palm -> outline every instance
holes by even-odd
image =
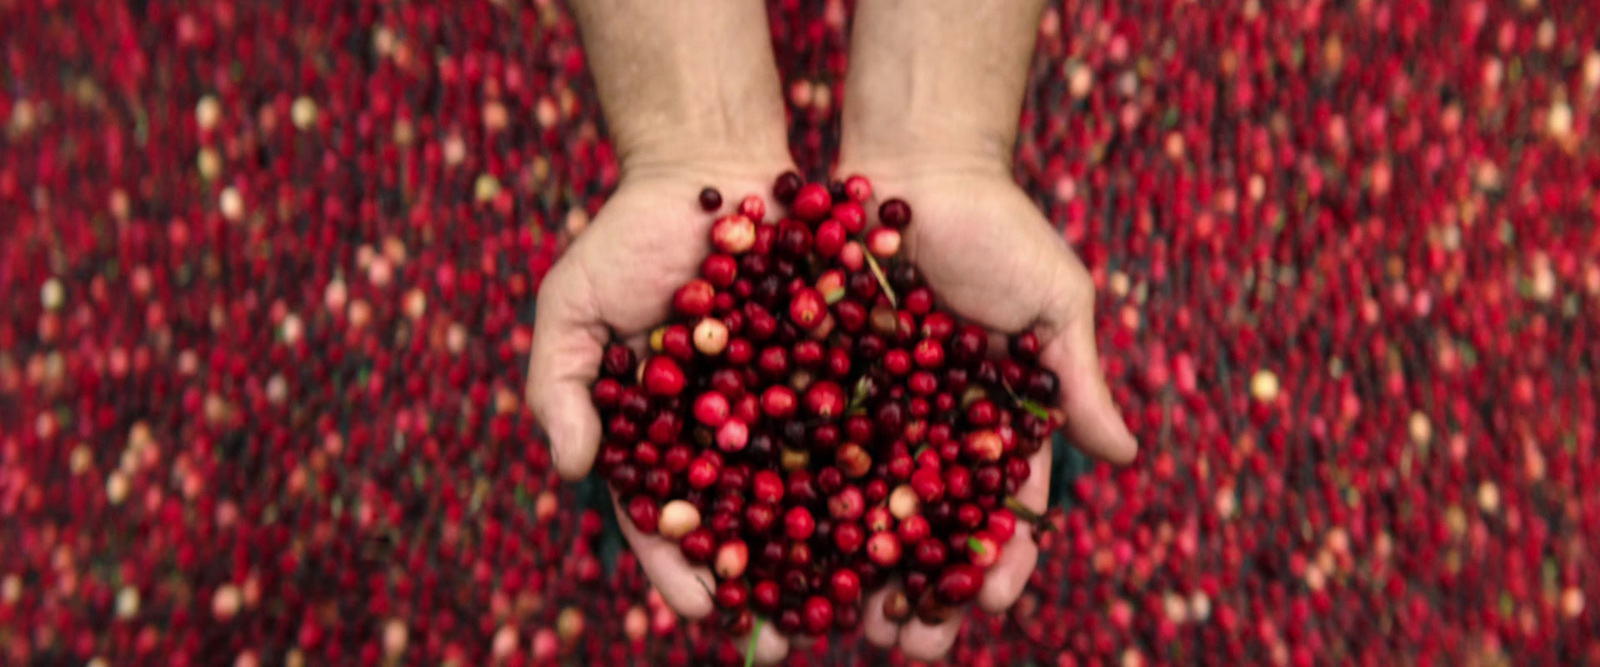
[[[699,208],[695,196],[707,185],[718,187],[724,196],[723,211],[732,211],[744,194],[763,192],[770,167],[742,171],[759,177],[730,176],[722,170],[690,170],[628,178],[545,278],[539,293],[534,352],[530,362],[529,397],[550,435],[555,466],[568,480],[584,476],[593,462],[600,437],[600,425],[586,389],[594,382],[605,344],[615,335],[642,351],[649,330],[669,317],[674,290],[697,275],[700,263],[709,252],[708,232],[713,218]],[[618,511],[619,524],[644,570],[669,605],[682,614],[699,619],[713,611],[708,588],[714,581],[706,567],[690,567],[675,543],[638,531],[623,511]],[[757,652],[766,661],[776,660],[788,651],[784,639],[767,632]]]
[[[907,232],[906,258],[915,263],[946,308],[1001,335],[1033,330],[1041,339],[1041,362],[1062,379],[1062,410],[1075,440],[1087,451],[1102,458],[1123,462],[1133,456],[1133,444],[1106,392],[1095,351],[1092,284],[1082,264],[1022,190],[1003,176],[952,171],[921,173],[899,178],[874,173],[876,191],[913,202],[913,221]],[[912,657],[936,659],[951,646],[962,622],[959,617],[935,626],[915,620],[901,628],[886,620],[880,610],[887,588],[867,601],[865,631],[869,639],[883,646],[898,644]],[[1030,530],[1019,529],[990,573],[977,603],[989,612],[1001,612],[1017,599],[1036,565],[1038,551]],[[1048,499],[1051,448],[1045,446],[1029,462],[1034,473],[1016,495],[1018,501],[1036,511],[1042,510]]]

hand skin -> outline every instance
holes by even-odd
[[[746,194],[768,194],[774,176],[793,167],[788,153],[783,101],[772,53],[765,6],[761,0],[720,0],[716,2],[660,2],[656,0],[576,0],[572,2],[623,171],[619,186],[591,223],[546,275],[539,292],[527,390],[528,402],[548,435],[556,468],[566,480],[587,476],[598,450],[602,427],[589,395],[605,345],[614,334],[641,350],[650,329],[668,318],[674,289],[696,276],[701,261],[708,254],[711,217],[700,209],[696,198],[703,187],[717,187],[723,196],[723,211],[731,211]],[[701,618],[713,612],[712,598],[703,584],[715,584],[707,568],[689,566],[675,543],[640,533],[620,510],[618,520],[642,568],[670,607],[689,618]],[[756,660],[764,664],[779,661],[789,652],[786,638],[766,629],[757,637]]]
[[[1113,403],[1099,363],[1093,326],[1093,285],[1084,266],[1010,175],[1016,128],[1043,3],[1037,0],[861,0],[856,10],[838,175],[863,174],[872,180],[877,201],[896,196],[912,204],[913,215],[902,253],[917,265],[947,308],[1000,334],[1034,329],[1041,341],[1041,362],[1061,378],[1062,409],[1071,439],[1088,454],[1113,463],[1127,463],[1137,455],[1137,445]],[[958,636],[962,614],[934,626],[915,619],[901,626],[884,619],[881,609],[889,587],[867,598],[862,631],[876,646],[901,648],[908,658],[931,661],[943,657]],[[1016,535],[1003,547],[1001,560],[988,571],[977,605],[989,613],[1000,613],[1016,602],[1036,565],[1039,552],[1027,524],[1019,523]],[[1048,498],[1051,447],[1045,446],[1030,460],[1032,475],[1015,496],[1026,507],[1043,512]]]

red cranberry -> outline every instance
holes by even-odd
[[[943,541],[935,539],[925,539],[913,546],[913,560],[917,566],[929,571],[934,570],[943,565],[947,558],[948,549]]]
[[[828,580],[828,594],[836,602],[843,604],[855,603],[861,596],[861,581],[856,571],[846,568],[840,568],[833,571]]]
[[[838,222],[844,231],[850,234],[859,234],[865,227],[865,210],[859,202],[846,202],[834,206],[831,212],[832,221]]]
[[[714,212],[720,208],[723,202],[722,195],[717,189],[711,187],[707,187],[702,189],[699,195],[698,200],[702,210],[708,212]]]
[[[831,199],[825,186],[813,183],[804,185],[800,187],[791,206],[796,217],[807,222],[816,222],[827,216],[832,205]]]
[[[859,523],[846,521],[836,524],[833,531],[833,541],[835,546],[841,554],[848,555],[853,554],[862,547],[866,539],[866,533]]]
[[[946,605],[959,605],[967,603],[977,596],[984,582],[984,574],[981,568],[966,564],[953,564],[942,571],[933,586],[935,599]],[[931,540],[929,544],[937,544]]]
[[[752,585],[749,599],[751,606],[760,611],[767,613],[777,609],[780,604],[782,591],[777,582],[770,580],[761,580]]]
[[[873,190],[870,182],[866,177],[858,175],[851,175],[845,179],[844,186],[848,199],[853,202],[861,203],[871,199]]]
[[[808,410],[811,414],[825,419],[834,417],[843,413],[846,407],[846,399],[843,389],[836,383],[826,380],[820,380],[812,383],[806,392],[805,403]]]
[[[866,551],[870,561],[881,567],[888,568],[898,563],[901,557],[901,544],[894,532],[885,531],[873,533],[866,541]],[[937,540],[926,540],[925,542],[936,544]]]
[[[791,320],[802,329],[808,330],[820,323],[827,314],[827,304],[822,294],[813,288],[806,287],[794,294],[790,299],[789,313]]]
[[[591,398],[597,408],[603,411],[615,408],[622,394],[623,389],[621,383],[615,379],[607,377],[597,381],[591,390]]]
[[[925,503],[931,503],[939,500],[944,496],[945,490],[944,480],[936,469],[920,468],[911,475],[910,483],[917,496]]]
[[[793,203],[804,182],[800,175],[792,171],[785,171],[775,179],[772,191],[774,199],[783,205],[788,206]]]
[[[815,522],[809,510],[802,506],[789,507],[784,516],[785,533],[791,540],[804,540],[809,538],[815,530]]]
[[[718,584],[714,594],[719,607],[730,610],[736,610],[744,607],[748,599],[748,591],[744,582],[734,579],[725,579]]]
[[[720,477],[721,465],[715,460],[705,456],[701,456],[690,463],[687,474],[687,482],[691,488],[702,489],[708,488],[714,485]]]
[[[805,601],[802,614],[805,632],[814,636],[819,636],[827,632],[831,627],[834,621],[833,606],[827,599],[821,596],[812,596]]]
[[[659,507],[654,499],[644,496],[635,496],[627,505],[629,518],[638,530],[645,534],[655,534],[658,527]]]
[[[903,545],[915,545],[927,539],[932,531],[927,519],[919,515],[913,515],[901,521],[897,529],[897,533]]]
[[[865,499],[858,487],[848,486],[831,496],[828,502],[829,515],[837,519],[848,521],[859,519],[865,510]]]
[[[984,520],[984,512],[976,505],[972,503],[963,503],[956,508],[956,521],[958,525],[967,530],[972,530],[976,529],[982,525]]]
[[[632,349],[625,345],[618,343],[612,343],[607,346],[604,352],[602,366],[604,373],[614,377],[631,377],[635,369],[636,363],[635,355]]]
[[[879,208],[879,218],[882,224],[889,229],[900,230],[910,225],[912,216],[911,207],[904,201],[898,198],[892,198],[883,202]]]
[[[705,316],[711,313],[715,296],[715,288],[707,281],[700,279],[693,279],[678,289],[674,296],[673,305],[676,312],[682,316],[693,318]]]
[[[698,397],[694,405],[694,413],[697,420],[706,426],[713,428],[719,427],[728,420],[731,409],[727,398],[720,393],[712,392],[706,392]]]
[[[708,563],[712,557],[717,544],[712,531],[707,527],[701,526],[685,534],[679,543],[685,557],[692,563]]]
[[[769,531],[776,519],[776,510],[772,504],[760,501],[756,501],[748,504],[744,509],[744,519],[745,527],[755,535],[764,535]]]

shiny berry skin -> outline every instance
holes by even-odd
[[[761,470],[754,473],[750,492],[753,499],[757,501],[776,504],[783,498],[784,490],[784,480],[778,473],[768,470]]]
[[[943,498],[945,491],[944,481],[938,470],[929,468],[920,468],[912,474],[910,481],[911,488],[924,503],[932,503]]]
[[[627,507],[628,517],[640,532],[647,535],[656,533],[658,528],[658,519],[660,510],[655,500],[645,496],[637,496],[628,502]]]
[[[866,537],[866,533],[859,523],[847,521],[838,523],[834,526],[832,538],[835,546],[841,554],[848,555],[853,554],[863,547]]]
[[[778,176],[775,180],[772,189],[772,194],[775,200],[786,206],[792,205],[804,182],[800,175],[792,171],[786,171]]]
[[[903,545],[915,545],[927,539],[931,533],[931,527],[925,517],[914,515],[901,521],[897,529],[897,534]]]
[[[820,323],[827,314],[827,306],[824,296],[818,291],[812,288],[807,287],[802,289],[791,297],[789,309],[789,314],[792,321],[803,329],[808,330]]]
[[[888,568],[893,566],[899,562],[902,552],[902,546],[897,536],[892,532],[885,531],[875,533],[867,539],[866,548],[868,558],[875,564],[881,567]],[[925,542],[932,543],[936,540],[926,540]]]
[[[749,592],[744,582],[734,579],[720,581],[715,591],[715,599],[718,606],[723,609],[734,610],[743,608],[747,603]]]
[[[807,508],[800,506],[789,507],[784,516],[784,525],[785,533],[791,540],[806,540],[814,533],[816,525],[811,513]]]
[[[833,571],[828,580],[827,585],[828,594],[834,601],[843,604],[855,603],[861,597],[861,580],[856,571],[844,567]]]
[[[726,397],[719,393],[713,392],[706,392],[696,399],[693,410],[696,420],[707,427],[716,428],[722,426],[730,417],[731,407]]]
[[[911,224],[912,216],[911,208],[905,201],[898,198],[892,198],[883,202],[879,208],[879,220],[885,227],[896,230],[903,230]]]
[[[739,204],[738,213],[752,221],[759,222],[765,219],[766,207],[765,201],[758,195],[750,194],[743,198]]]
[[[678,289],[674,294],[673,305],[675,312],[681,316],[696,318],[711,314],[715,298],[715,287],[709,282],[702,279],[693,279]]]
[[[698,201],[701,209],[706,212],[714,212],[722,206],[723,200],[721,193],[717,189],[710,187],[706,187],[699,192]]]
[[[998,562],[1002,552],[1002,542],[993,535],[985,531],[980,531],[971,535],[967,542],[967,555],[972,564],[986,569]]]
[[[838,222],[847,234],[858,234],[865,228],[865,209],[857,202],[848,202],[835,205],[831,213],[832,221]]]
[[[832,206],[832,200],[826,187],[820,184],[813,183],[802,186],[797,192],[791,207],[795,216],[800,219],[809,222],[816,222],[827,216]]]
[[[983,585],[985,577],[982,568],[969,564],[954,564],[944,569],[933,583],[934,597],[940,602],[947,605],[959,605],[967,603],[976,597]]]
[[[631,347],[618,343],[612,343],[607,346],[604,352],[602,362],[602,368],[605,373],[614,377],[623,377],[631,379],[636,363],[635,355]]]
[[[673,359],[663,356],[654,356],[645,362],[644,373],[644,384],[651,395],[666,397],[675,396],[682,392],[686,381],[685,376],[680,366]]]
[[[912,557],[915,564],[925,570],[930,570],[940,567],[946,562],[948,555],[948,549],[944,542],[939,539],[924,539],[912,547]]]
[[[802,611],[802,618],[804,630],[809,634],[815,636],[820,636],[826,633],[831,627],[834,621],[833,607],[827,598],[820,596],[812,596],[805,601]]]
[[[804,400],[809,414],[825,419],[834,417],[843,413],[846,407],[846,397],[843,389],[836,383],[826,380],[813,382],[806,392]]]
[[[701,526],[685,534],[680,541],[680,547],[686,559],[693,563],[709,563],[712,557],[716,546],[715,536],[709,527]]]
[[[749,601],[750,605],[757,610],[769,613],[778,608],[781,602],[782,589],[777,582],[770,580],[760,580],[751,586]]]
[[[863,176],[859,175],[851,175],[844,180],[844,188],[848,198],[851,202],[862,203],[872,198],[873,190],[870,180]]]
[[[759,501],[753,501],[744,508],[744,527],[753,536],[767,535],[777,518],[777,511],[772,504]]]

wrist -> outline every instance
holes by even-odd
[[[670,130],[646,133],[626,140],[618,136],[618,161],[623,179],[646,179],[664,176],[693,174],[716,181],[758,179],[768,182],[783,171],[794,167],[781,126],[763,136],[706,131]]]

